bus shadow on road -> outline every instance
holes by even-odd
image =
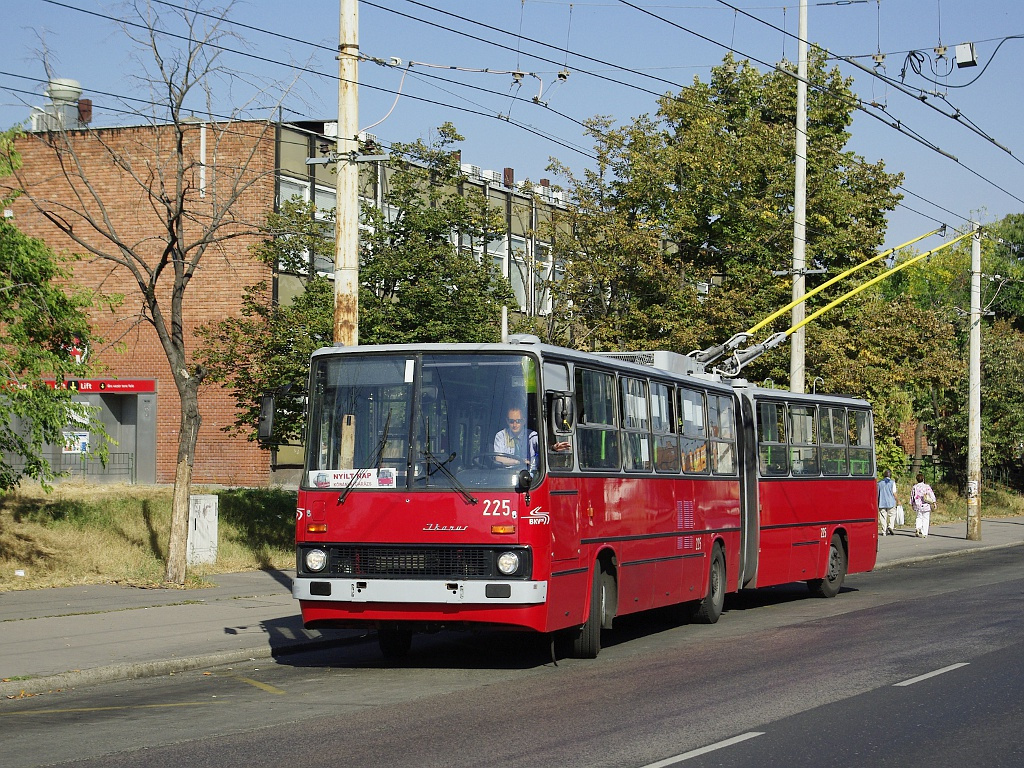
[[[295,667],[344,669],[367,668],[453,669],[474,670],[526,670],[552,664],[550,637],[534,633],[485,629],[473,630],[442,630],[437,632],[414,634],[411,648],[407,656],[400,658],[385,658],[378,646],[376,632],[372,630],[323,643],[306,651],[285,654],[275,659],[278,664]]]
[[[694,621],[692,617],[693,609],[692,604],[683,604],[615,618],[613,630],[603,632],[602,644],[608,648],[664,632],[687,626],[697,630],[706,629],[714,631],[714,627]],[[807,601],[812,604],[822,600],[811,594],[804,582],[786,584],[731,593],[726,596],[722,620],[728,620],[729,615],[752,610],[762,609]],[[855,592],[855,588],[843,586],[837,599],[841,599],[844,593]]]
[[[554,639],[547,635],[496,629],[452,630],[414,634],[411,650],[405,658],[384,658],[378,646],[376,631],[369,630],[325,632],[323,641],[308,649],[276,655],[278,664],[300,668],[349,669],[363,668],[384,669],[390,668],[474,670],[530,670],[568,660],[563,637]],[[692,605],[682,604],[618,617],[614,620],[614,629],[602,631],[602,646],[610,648],[687,626],[699,630],[708,626],[692,621]],[[804,583],[799,582],[728,594],[726,598],[723,619],[730,614],[806,601],[813,603],[821,600],[812,596]],[[842,587],[841,593],[857,591],[850,587]]]

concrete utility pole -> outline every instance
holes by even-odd
[[[981,541],[980,498],[981,460],[981,322],[982,315],[981,302],[981,263],[980,226],[975,223],[971,251],[969,354],[968,433],[967,482],[967,540]]]
[[[334,335],[334,341],[353,346],[358,345],[359,233],[358,166],[355,159],[358,148],[358,0],[340,0],[337,156],[336,225]]]
[[[807,0],[800,0],[798,28],[798,69],[796,119],[794,230],[792,270],[793,275],[792,298],[797,303],[792,310],[792,325],[797,325],[805,319],[805,309],[802,300],[805,291],[806,237],[806,172],[807,150],[807,77],[808,70],[807,19]],[[791,335],[790,391],[803,393],[805,388],[805,330],[801,328]]]

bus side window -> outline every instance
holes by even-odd
[[[794,476],[815,476],[819,474],[819,463],[816,424],[816,411],[814,406],[807,406],[790,404],[788,410],[790,421],[790,457]]]
[[[575,369],[575,381],[577,404],[577,438],[580,467],[584,469],[620,469],[619,433],[616,422],[615,393],[615,375],[604,372],[580,368]]]
[[[846,440],[847,431],[846,424],[846,409],[835,407],[820,407],[819,412],[819,435],[822,457],[822,473],[831,476],[840,476],[848,474],[848,462]]]
[[[712,472],[718,475],[734,475],[737,470],[735,443],[735,421],[731,398],[724,396],[708,394],[708,415],[711,440]]]
[[[759,469],[762,476],[783,476],[789,473],[785,421],[785,407],[782,403],[770,402],[759,402],[758,407],[758,439]]]
[[[701,391],[679,388],[679,423],[681,436],[680,441],[683,460],[683,472],[689,474],[707,474],[710,469],[707,434],[706,411],[704,393]]]
[[[647,381],[623,376],[620,380],[621,388],[621,418],[624,462],[626,471],[650,471],[652,463],[650,444]]]
[[[869,411],[857,410],[850,410],[848,416],[850,471],[853,476],[866,476],[874,474],[873,459],[873,443],[871,419]]]
[[[654,469],[660,473],[678,473],[680,469],[680,455],[677,436],[674,432],[673,405],[673,390],[666,385],[654,382],[651,385],[651,422],[654,444]]]

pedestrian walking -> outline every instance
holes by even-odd
[[[930,524],[930,514],[936,503],[936,498],[933,490],[930,485],[925,482],[923,473],[917,473],[916,482],[911,491],[911,507],[916,512],[915,535],[919,537],[927,537]]]
[[[893,535],[896,519],[897,495],[897,485],[891,476],[891,472],[888,468],[883,471],[883,478],[877,483],[880,536]]]

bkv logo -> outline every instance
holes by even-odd
[[[543,512],[541,507],[535,507],[525,515],[529,525],[533,525],[550,524],[550,518],[548,513]]]

